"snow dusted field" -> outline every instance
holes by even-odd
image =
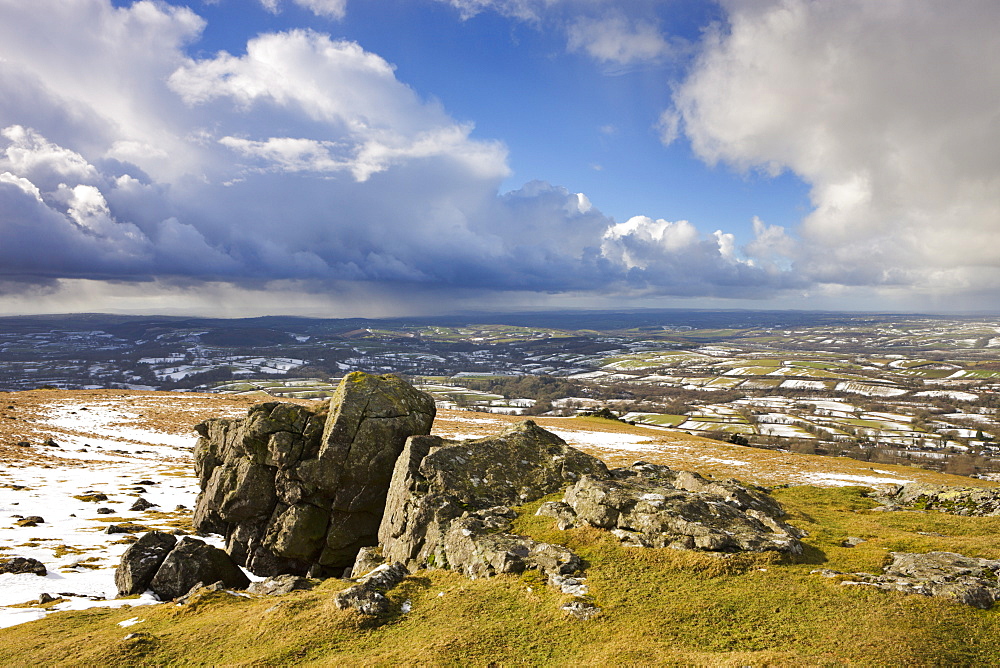
[[[157,603],[153,595],[127,600],[115,600],[114,571],[124,551],[136,536],[149,529],[190,532],[191,513],[198,490],[191,455],[197,436],[191,426],[208,417],[245,414],[245,403],[192,394],[83,392],[70,393],[58,391],[4,394],[3,465],[0,469],[0,556],[34,558],[46,566],[47,575],[0,573],[0,628],[40,618],[54,611]],[[63,600],[51,606],[10,607],[19,604],[36,603],[43,593]],[[111,524],[143,527],[130,533],[106,533]],[[129,509],[140,497],[154,505],[143,512]],[[220,537],[205,539],[219,545]]]

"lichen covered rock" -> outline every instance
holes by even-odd
[[[338,609],[345,609],[352,608],[361,614],[371,616],[379,616],[390,612],[390,603],[385,593],[400,583],[409,573],[403,564],[397,562],[392,564],[384,564],[378,567],[360,579],[358,583],[337,593],[334,599],[334,603]]]
[[[194,515],[195,529],[226,534],[228,553],[255,574],[267,576],[283,573],[337,575],[353,563],[359,548],[375,544],[393,468],[408,436],[429,433],[435,413],[433,398],[396,377],[353,373],[344,378],[326,410],[315,411],[295,404],[272,402],[251,407],[246,418],[236,420],[212,419],[196,427],[201,437],[194,452],[201,489]]]
[[[965,516],[1000,516],[1000,489],[947,486],[924,483],[908,483],[904,485],[896,485],[876,491],[873,495],[884,503],[882,510],[905,510],[909,509],[930,510]]]
[[[412,568],[431,566],[458,568],[475,577],[538,568],[546,572],[571,572],[579,566],[577,558],[564,548],[543,544],[509,533],[514,513],[509,507],[526,503],[557,491],[587,475],[608,476],[607,468],[601,461],[567,445],[563,440],[529,420],[511,426],[499,436],[469,441],[452,441],[430,436],[410,437],[396,464],[379,533],[379,540],[385,560],[404,562]]]
[[[1000,574],[1000,561],[971,557],[949,552],[931,552],[922,554],[898,552],[892,552],[892,563],[885,567],[882,575],[863,573],[846,574],[830,570],[813,571],[828,577],[841,579],[841,585],[871,586],[880,589],[904,593],[947,598],[981,609],[989,609],[1000,597],[998,578]]]
[[[765,492],[744,487],[734,480],[710,481],[696,473],[672,470],[665,466],[638,462],[631,467],[615,469],[606,477],[587,475],[568,488],[561,503],[546,503],[539,512],[557,518],[560,528],[583,524],[611,530],[624,544],[643,547],[691,549],[718,552],[773,551],[797,554],[802,551],[798,531],[781,520],[784,514],[779,504]]]

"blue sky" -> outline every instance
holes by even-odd
[[[986,1],[888,3],[876,0],[281,0],[148,1],[110,0],[0,0],[0,270],[0,313],[87,311],[213,314],[399,315],[488,309],[668,307],[810,308],[929,311],[994,310],[1000,307],[1000,255],[994,240],[1000,224],[1000,62],[1000,5]]]

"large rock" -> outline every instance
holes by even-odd
[[[866,573],[845,574],[830,570],[814,571],[828,577],[842,577],[841,584],[869,586],[890,591],[947,598],[981,609],[989,609],[1000,597],[998,578],[1000,574],[1000,561],[969,557],[960,554],[947,552],[914,553],[892,552],[892,563],[885,567],[883,576]]]
[[[538,513],[555,517],[561,528],[584,524],[611,530],[624,544],[645,547],[667,547],[722,552],[753,551],[777,551],[797,554],[802,551],[798,531],[781,520],[784,514],[779,504],[764,492],[744,487],[734,480],[710,481],[696,473],[672,470],[665,466],[638,462],[631,467],[615,469],[607,476],[585,476],[567,489],[562,503],[545,503]]]
[[[557,491],[587,475],[608,476],[608,470],[601,461],[567,445],[562,439],[527,420],[512,426],[499,436],[470,441],[455,441],[429,436],[410,437],[395,466],[379,536],[384,560],[404,563],[413,568],[440,566],[458,568],[475,577],[534,568],[555,573],[571,572],[579,568],[579,559],[565,548],[544,544],[509,533],[514,514],[508,506],[521,505]]]
[[[167,555],[148,585],[161,600],[171,600],[184,595],[199,583],[212,583],[221,581],[226,587],[233,589],[246,589],[251,582],[226,552],[195,538],[186,537],[173,549]]]
[[[139,594],[147,590],[151,581],[171,550],[176,546],[177,539],[172,535],[156,531],[152,531],[145,534],[127,548],[115,573],[115,582],[119,596]]]
[[[202,487],[195,510],[194,525],[199,530],[226,534],[227,552],[257,575],[298,574],[337,575],[351,565],[361,547],[375,545],[394,465],[408,436],[429,434],[435,413],[433,398],[394,376],[376,376],[355,372],[344,378],[326,410],[314,411],[298,405],[272,402],[252,407],[244,420],[212,419],[196,427],[202,437],[195,448],[196,468]]]

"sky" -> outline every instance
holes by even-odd
[[[575,308],[776,308],[940,312],[1000,312],[1000,3],[991,0],[318,0],[0,0],[0,314],[102,312],[245,316],[279,314],[337,317]]]

